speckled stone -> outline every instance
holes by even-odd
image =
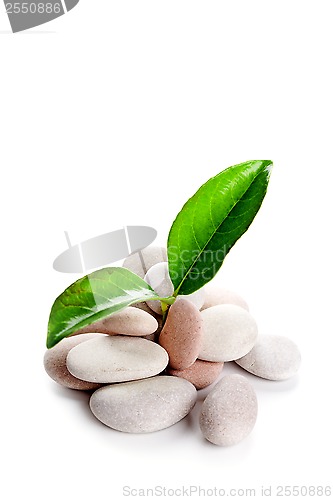
[[[136,274],[142,278],[143,278],[149,269],[153,266],[158,263],[167,261],[167,253],[165,248],[157,246],[150,246],[145,248],[139,252],[134,253],[127,257],[123,263],[123,267],[128,269]]]
[[[68,370],[66,364],[66,359],[70,350],[83,342],[89,341],[99,335],[94,334],[85,334],[66,338],[62,340],[55,346],[45,352],[44,359],[44,366],[47,373],[54,381],[61,385],[71,389],[82,390],[90,390],[99,388],[100,384],[83,381],[73,376]]]
[[[90,408],[96,418],[106,425],[119,431],[131,433],[147,433],[161,430],[171,426],[185,417],[195,405],[197,392],[194,386],[186,380],[175,377],[165,376],[159,376],[148,379],[108,386],[94,392],[90,400]]]
[[[259,377],[270,380],[284,380],[289,378],[296,374],[300,366],[301,360],[301,356],[298,348],[294,342],[284,336],[266,335],[259,335],[255,345],[249,353],[235,362],[247,371]]]
[[[200,313],[192,303],[185,299],[181,299],[173,304],[170,308],[168,314],[165,324],[159,336],[159,344],[169,353],[169,361],[170,367],[179,370],[187,368],[193,364],[197,358],[202,346],[203,328],[203,320]]]
[[[168,266],[168,262],[162,262],[150,268],[144,279],[154,290],[157,294],[163,297],[171,296],[174,292],[174,288],[169,275]],[[176,300],[185,299],[193,303],[197,309],[201,308],[205,299],[205,292],[203,288],[189,295],[179,295]],[[160,301],[147,301],[148,306],[155,312],[161,316],[162,312]]]
[[[99,337],[88,341],[76,347],[70,351],[67,357],[67,366],[69,371],[78,378],[92,382],[105,383],[111,383],[135,380],[154,376],[162,372],[168,364],[168,354],[160,345],[145,339],[137,337],[115,336],[99,336]]]
[[[186,379],[190,382],[199,390],[204,388],[215,382],[220,375],[223,369],[224,363],[212,362],[204,361],[200,360],[196,360],[191,366],[185,369],[181,370],[176,370],[169,367],[167,370],[168,374]]]
[[[248,305],[242,297],[236,293],[228,289],[212,285],[205,285],[205,300],[203,305],[202,310],[218,305],[225,304],[232,304],[237,305],[243,308],[248,311],[249,309]]]
[[[128,307],[123,310],[83,328],[78,331],[78,333],[88,333],[92,332],[101,333],[112,335],[117,335],[117,334],[133,336],[145,336],[154,333],[158,328],[158,322],[153,316],[138,308]]]
[[[200,418],[200,428],[205,438],[212,443],[221,446],[230,446],[238,443],[248,436],[254,427],[257,417],[258,408],[256,395],[252,387],[245,377],[238,375],[229,375],[223,378],[214,387],[203,403]]]
[[[204,332],[202,348],[198,357],[203,360],[218,362],[224,362],[238,359],[248,353],[253,347],[256,341],[258,334],[256,322],[249,312],[239,306],[228,304],[224,304],[211,307],[200,312],[204,322]]]

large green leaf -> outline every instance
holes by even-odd
[[[50,313],[47,338],[47,347],[50,348],[57,344],[60,340],[74,333],[85,326],[121,310],[130,305],[148,300],[157,300],[161,299],[144,280],[125,268],[109,267],[94,272],[80,279],[71,285],[55,300]],[[167,303],[172,303],[175,298],[162,298]]]
[[[247,162],[228,168],[206,182],[183,207],[176,218],[171,228],[168,239],[168,251],[169,273],[175,289],[175,294],[190,294],[203,286],[214,277],[221,266],[226,255],[234,244],[249,227],[260,207],[266,192],[272,166],[272,162],[268,160]]]

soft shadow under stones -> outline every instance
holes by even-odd
[[[91,411],[89,406],[89,402],[90,398],[94,391],[93,390],[89,391],[85,391],[72,389],[67,388],[56,383],[52,383],[52,389],[54,393],[57,397],[65,399],[70,400],[79,404],[79,409],[81,414],[84,413],[88,420],[95,423],[97,419],[93,415]]]
[[[299,378],[298,374],[289,379],[280,381],[273,381],[264,379],[251,374],[239,366],[234,362],[226,362],[220,376],[215,382],[204,389],[199,390],[197,393],[197,403],[187,418],[189,427],[194,430],[197,428],[203,402],[213,389],[216,384],[223,378],[228,375],[237,374],[244,376],[253,387],[259,400],[260,400],[262,394],[277,393],[282,393],[294,390],[299,385]]]
[[[56,397],[68,400],[73,401],[74,414],[73,418],[86,418],[89,425],[93,425],[97,433],[105,444],[106,442],[113,446],[120,446],[124,449],[133,450],[133,444],[140,449],[153,449],[155,454],[162,453],[169,449],[174,449],[175,444],[179,445],[182,441],[184,446],[186,446],[186,441],[192,437],[193,429],[198,427],[198,422],[193,421],[193,427],[188,425],[189,414],[175,425],[159,431],[148,433],[127,433],[115,430],[105,425],[97,419],[90,410],[89,403],[90,398],[94,391],[82,391],[70,389],[51,381],[50,382],[51,389]],[[159,439],[159,450],[156,449],[156,438],[157,434]],[[200,417],[196,416],[196,420]]]
[[[153,433],[135,434],[135,441],[137,445],[143,446],[155,443],[154,436],[159,433],[161,448],[164,450],[183,440],[184,445],[189,436],[195,439],[202,437],[201,444],[216,449],[212,444],[205,440],[200,431],[199,422],[200,415],[203,402],[208,395],[213,389],[216,384],[224,377],[231,374],[239,374],[245,376],[253,386],[257,394],[259,401],[262,393],[279,393],[288,392],[295,389],[299,383],[299,379],[298,375],[283,381],[272,381],[260,378],[246,371],[233,362],[226,362],[220,376],[214,383],[203,389],[197,391],[197,400],[195,405],[191,412],[182,420],[174,426]],[[97,420],[91,412],[89,405],[90,398],[94,391],[81,391],[67,388],[50,381],[51,390],[57,397],[73,401],[75,405],[78,404],[78,412],[88,420],[90,425],[94,425],[99,431],[104,438],[108,436],[113,443],[118,443],[130,448],[133,444],[132,438],[133,434],[120,432],[110,428]],[[177,430],[176,434],[173,432]]]

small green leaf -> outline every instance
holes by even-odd
[[[183,207],[176,218],[171,228],[168,239],[168,251],[169,273],[175,289],[174,295],[183,294],[190,294],[202,287],[213,278],[221,266],[226,255],[239,238],[249,227],[260,207],[266,192],[272,166],[272,162],[268,160],[247,162],[228,168],[206,182]]]
[[[148,300],[162,300],[166,303],[173,303],[174,298],[160,298],[145,281],[135,274],[125,268],[109,267],[94,272],[80,279],[71,285],[55,300],[50,313],[47,338],[47,348],[53,347],[62,339],[74,333],[83,327],[121,310],[130,305]]]

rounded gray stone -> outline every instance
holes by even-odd
[[[229,304],[213,306],[200,312],[204,322],[204,331],[202,347],[198,358],[206,361],[221,362],[231,361],[240,358],[249,352],[254,346],[258,334],[257,325],[250,313],[240,306]]]
[[[259,335],[257,340],[252,350],[242,358],[235,360],[237,364],[247,371],[259,377],[270,380],[284,380],[289,378],[296,374],[300,366],[301,360],[301,355],[299,350],[295,343],[289,339],[283,336],[269,335]]]
[[[67,365],[69,372],[76,377],[90,382],[105,383],[111,383],[129,381],[155,376],[164,370],[168,363],[168,354],[162,347],[155,343],[145,339],[137,337],[115,336],[101,336],[79,345],[70,351],[67,357]]]
[[[129,256],[125,259],[123,263],[123,267],[128,269],[136,274],[142,278],[143,278],[149,269],[153,266],[158,263],[167,261],[167,253],[165,248],[157,246],[149,246],[138,252],[134,253]]]
[[[63,386],[71,389],[82,390],[90,390],[100,388],[100,384],[88,382],[75,377],[67,370],[66,360],[67,356],[71,349],[82,343],[97,337],[99,335],[93,334],[85,334],[62,339],[61,341],[52,348],[46,351],[44,357],[44,367],[46,372],[54,381]]]
[[[95,391],[90,400],[90,408],[95,417],[107,426],[119,431],[131,433],[147,433],[161,430],[171,426],[185,417],[195,405],[197,394],[195,387],[188,381],[177,377],[167,376],[158,376],[149,379],[113,385],[104,387],[100,390]]]
[[[205,438],[213,444],[221,446],[230,446],[238,443],[248,436],[254,427],[257,417],[258,408],[256,395],[252,387],[245,377],[237,374],[226,376],[216,384],[203,403],[200,416],[200,428]]]
[[[91,324],[79,330],[78,333],[89,333],[93,332],[114,335],[119,334],[133,336],[145,336],[156,332],[158,328],[158,322],[154,317],[140,308],[128,307],[111,316]]]
[[[134,304],[129,307],[137,308],[142,310],[153,316],[156,320],[158,324],[158,326],[154,333],[155,338],[159,338],[158,337],[163,326],[163,320],[162,316],[158,314],[149,307],[146,302],[142,302],[140,303]]]

